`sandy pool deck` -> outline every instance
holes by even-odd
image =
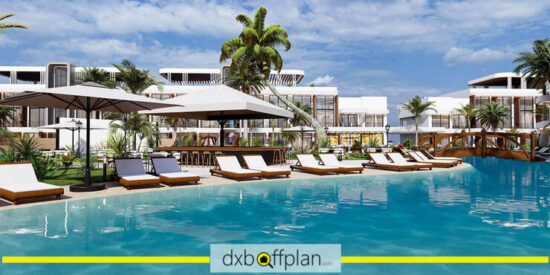
[[[19,205],[13,205],[10,201],[0,198],[0,211],[10,209],[27,207],[55,203],[64,202],[68,200],[78,200],[92,198],[99,198],[126,194],[148,192],[169,192],[173,189],[186,188],[196,188],[202,186],[212,186],[226,184],[263,181],[268,181],[273,179],[249,180],[238,181],[217,176],[211,176],[209,172],[210,167],[183,167],[183,169],[188,170],[201,176],[201,179],[198,185],[182,185],[171,187],[162,184],[160,188],[151,187],[139,188],[128,190],[116,182],[106,182],[106,189],[95,192],[71,192],[68,186],[62,186],[65,190],[60,200],[56,200],[48,197],[22,200]],[[383,175],[415,173],[434,173],[467,168],[471,167],[471,164],[464,163],[451,168],[438,168],[434,167],[431,171],[426,169],[419,171],[403,171],[399,172],[391,170],[385,170],[368,167],[364,169],[362,175],[356,172],[345,174],[339,174],[319,175],[297,171],[293,171],[288,179],[283,177],[274,178],[274,180],[287,180],[308,179],[338,177]],[[345,161],[346,164],[360,164],[365,161],[359,161]],[[285,167],[284,165],[279,167]]]

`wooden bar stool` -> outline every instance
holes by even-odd
[[[199,166],[201,161],[201,155],[199,151],[192,151],[191,156],[191,165],[195,165]]]
[[[211,166],[212,155],[211,152],[207,151],[204,151],[203,154],[203,156],[202,160],[204,165],[207,166]]]
[[[181,155],[180,160],[181,165],[188,165],[189,163],[189,155],[188,151],[181,151]]]

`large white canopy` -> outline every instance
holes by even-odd
[[[74,120],[70,120],[68,121],[63,122],[56,124],[42,126],[39,128],[46,129],[63,129],[73,131],[78,129],[78,128],[82,129],[86,129],[87,127],[86,121]],[[89,128],[92,129],[108,129],[108,128],[102,125],[97,125],[93,123],[91,123]],[[81,125],[79,126],[76,121],[80,121]]]
[[[142,110],[147,110],[164,107],[173,106],[175,105],[154,99],[128,93],[121,89],[111,89],[96,83],[87,82],[80,85],[68,86],[53,88],[30,90],[0,101],[0,105],[25,106],[54,108],[65,109],[75,109],[84,110],[88,109],[87,99],[90,99],[89,110],[94,111],[106,111],[126,113]]]
[[[191,90],[186,94],[171,99],[165,100],[163,102],[181,106],[175,107],[169,107],[139,112],[142,114],[156,115],[178,117],[182,117],[191,119],[210,120],[252,119],[283,118],[289,118],[293,116],[292,112],[286,110],[275,105],[224,85],[211,86],[207,89],[202,88],[195,90]]]

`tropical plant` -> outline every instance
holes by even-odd
[[[249,146],[249,140],[246,138],[241,138],[239,141],[239,146],[244,147]]]
[[[435,103],[436,102],[430,101],[423,103],[421,98],[418,95],[413,98],[408,100],[408,102],[406,103],[401,104],[402,110],[408,111],[410,113],[414,116],[415,120],[415,145],[418,146],[418,133],[419,119],[421,115],[425,112],[429,110],[434,110],[432,111],[437,112],[437,110],[433,107]]]
[[[480,107],[477,116],[477,120],[483,125],[487,125],[492,127],[493,131],[496,131],[499,123],[503,123],[505,119],[509,118],[510,109],[505,105],[499,104],[496,102],[490,102]]]
[[[292,142],[298,138],[299,136],[298,132],[290,131],[282,131],[280,134],[281,140],[282,138],[285,142],[285,146],[287,144],[291,144],[292,146]]]
[[[0,148],[0,162],[16,162],[17,160],[17,154],[13,148],[11,147],[7,149],[7,150],[3,148]]]
[[[0,127],[2,127],[3,128],[8,126],[15,118],[13,110],[13,107],[9,106],[0,105]]]
[[[403,147],[407,149],[410,149],[412,147],[412,143],[410,139],[408,139],[403,143]]]
[[[59,169],[55,164],[56,164],[54,159],[49,156],[45,155],[47,156],[40,156],[32,160],[34,170],[37,178],[42,179],[46,178],[53,173]]]
[[[361,148],[362,146],[362,142],[359,140],[354,140],[353,145],[353,147],[357,148]]]
[[[113,88],[117,86],[117,82],[111,79],[110,73],[103,69],[95,67],[84,67],[82,73],[76,78],[76,83],[79,84],[86,82],[92,82],[100,84],[108,87]]]
[[[367,141],[367,144],[368,148],[376,148],[378,147],[380,143],[380,139],[376,136],[370,136]]]
[[[122,115],[118,114],[110,116],[112,120],[110,123],[111,132],[116,132],[117,130],[126,131],[131,138],[132,142],[132,149],[134,150],[138,149],[139,151],[137,140],[140,139],[139,148],[141,145],[141,138],[153,139],[154,129],[154,124],[148,121],[146,117],[138,114],[139,113],[132,113],[126,118]]]
[[[118,69],[119,73],[118,72],[117,77],[121,82],[120,87],[125,90],[129,93],[140,95],[148,88],[151,86],[157,86],[161,90],[163,89],[162,82],[157,81],[154,76],[149,73],[149,70],[144,70],[137,68],[133,62],[127,59],[123,59],[120,64],[111,64]]]
[[[244,14],[239,14],[235,19],[243,25],[243,29],[239,37],[229,39],[222,45],[220,59],[221,63],[231,58],[230,75],[244,78],[247,73],[257,72],[264,83],[276,97],[294,112],[300,113],[308,122],[314,128],[319,140],[326,139],[326,134],[322,126],[309,114],[299,108],[285,97],[281,95],[273,85],[269,81],[272,67],[279,73],[283,66],[283,59],[275,47],[284,46],[284,50],[287,51],[291,48],[287,33],[280,25],[272,25],[266,28],[265,21],[267,11],[264,7],[260,7],[255,14],[254,21]]]
[[[71,166],[76,158],[71,151],[66,152],[68,153],[62,155],[58,155],[59,161],[67,168]]]
[[[13,138],[13,148],[18,155],[25,161],[32,161],[40,156],[40,152],[39,148],[40,144],[38,139],[32,136],[23,135]]]
[[[252,67],[244,71],[240,74],[230,75],[226,77],[225,81],[226,85],[235,89],[240,90],[243,92],[254,96],[259,94],[261,90],[265,87],[264,82],[260,75],[255,66]]]
[[[471,132],[471,120],[475,117],[478,112],[478,109],[475,109],[473,105],[469,103],[465,105],[461,105],[461,107],[460,108],[456,108],[455,111],[461,115],[464,116],[467,124],[468,132]]]
[[[252,138],[251,142],[251,146],[254,147],[263,147],[264,145],[264,140],[261,138]]]
[[[17,23],[0,22],[0,34],[7,29],[11,28],[15,28],[30,29],[30,27],[29,26]],[[11,17],[15,15],[15,13],[9,13],[5,14],[0,14],[0,21],[1,21],[7,18]]]
[[[520,52],[518,57],[512,62],[519,63],[514,70],[514,72],[519,73],[524,77],[527,77],[530,81],[528,82],[531,87],[538,89],[542,89],[543,95],[547,95],[547,86],[550,79],[550,43],[549,39],[545,39],[541,40],[535,40],[532,44],[532,52]]]
[[[331,146],[330,140],[331,139],[327,138],[326,139],[319,141],[318,145],[320,149],[321,148],[329,148],[330,150]]]
[[[303,115],[303,114],[304,113],[311,114],[313,110],[310,104],[299,101],[298,101],[294,103],[296,107],[303,111],[304,112],[293,112],[293,116],[294,117],[290,118],[289,123],[293,126],[297,126],[305,124],[307,124],[307,120]]]
[[[107,147],[112,151],[113,155],[113,157],[118,158],[122,158],[126,157],[127,147],[126,149],[125,139],[123,134],[118,132],[114,133],[112,132],[108,134],[107,143]]]

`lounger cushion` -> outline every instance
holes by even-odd
[[[317,160],[316,160],[312,154],[298,154],[296,155],[299,161],[301,166],[306,167],[308,167],[318,169],[336,169],[340,167],[324,165],[319,165]]]
[[[320,157],[324,164],[324,165],[337,167],[344,168],[363,168],[363,166],[359,165],[345,164],[337,160],[336,156],[333,154],[319,154],[319,158]]]
[[[155,184],[159,184],[160,182],[160,178],[151,175],[145,174],[145,175],[125,176],[120,178],[120,183],[125,186],[130,185],[138,185]]]
[[[28,192],[36,191],[53,190],[63,190],[63,188],[54,185],[37,182],[33,183],[28,183],[8,184],[4,184],[0,186],[0,189],[3,189],[7,191],[15,193]]]
[[[115,164],[117,172],[117,175],[120,177],[128,176],[141,175],[146,175],[142,160],[140,159],[115,159]]]
[[[155,171],[156,174],[175,173],[179,172],[181,171],[177,161],[175,158],[153,158],[152,161]]]
[[[387,153],[387,155],[391,158],[394,163],[404,165],[411,165],[416,166],[420,165],[423,166],[427,164],[410,162],[404,159],[402,155],[399,153]]]
[[[174,173],[170,173],[160,174],[159,176],[162,182],[168,184],[184,182],[189,181],[197,181],[201,179],[198,175],[186,172],[176,172]]]
[[[271,172],[279,172],[290,171],[290,170],[286,168],[276,167],[269,167],[265,162],[265,161],[262,156],[258,155],[250,155],[248,156],[243,156],[249,169],[260,171]]]
[[[0,165],[0,186],[5,185],[9,185],[19,183],[39,183],[35,175],[33,167],[31,163],[22,163],[20,164],[6,164]]]

